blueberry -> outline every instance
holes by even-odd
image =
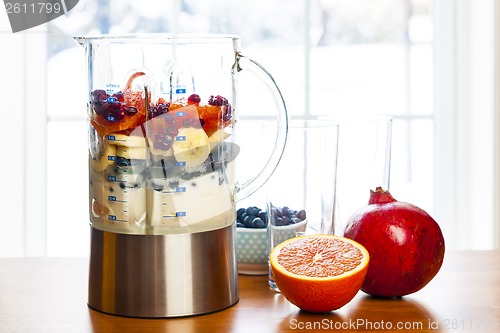
[[[286,216],[290,217],[291,213],[290,209],[288,208],[290,207],[284,206],[282,209],[282,216]]]
[[[107,99],[107,94],[105,90],[97,89],[92,92],[92,100],[94,103],[97,102],[102,102],[102,101]]]
[[[266,226],[265,222],[261,219],[261,218],[257,217],[252,220],[252,227],[255,228],[265,228]]]
[[[215,96],[210,96],[208,103],[209,105],[216,106],[228,106],[229,104],[228,100],[225,98],[219,95]]]
[[[300,210],[297,214],[296,216],[302,221],[306,219],[306,214],[305,210]]]
[[[239,219],[240,223],[241,221],[242,223],[248,214],[247,215],[246,211],[244,212],[240,215],[238,219]]]
[[[247,214],[250,215],[257,216],[257,215],[260,211],[261,210],[257,207],[253,206],[252,207],[248,207],[246,210]]]
[[[264,222],[267,221],[267,215],[266,211],[260,211],[257,215],[257,217],[261,218]]]
[[[179,187],[180,184],[178,180],[174,180],[174,181],[169,182],[168,187],[171,189],[177,189],[175,188]]]
[[[163,191],[164,187],[162,184],[158,184],[154,183],[152,185],[154,191],[161,192]]]
[[[237,218],[240,219],[241,215],[247,210],[244,208],[239,208],[237,211]]]
[[[286,225],[285,222],[284,222],[282,217],[277,217],[277,219],[275,221],[275,226],[282,226]]]
[[[239,222],[237,222],[236,225],[237,228],[245,228],[245,225],[243,223]]]
[[[283,216],[282,221],[283,219],[283,225],[290,225],[292,220],[289,216]]]
[[[120,156],[116,156],[115,160],[115,164],[121,167],[126,167],[131,166],[131,160]]]
[[[244,218],[243,223],[247,228],[252,228],[252,222],[255,218],[255,216],[248,215]]]
[[[274,217],[280,217],[282,216],[281,209],[277,207],[273,207],[272,209],[272,213]]]

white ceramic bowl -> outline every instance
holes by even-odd
[[[268,275],[268,235],[267,228],[262,228],[258,229],[254,228],[237,228],[236,253],[239,273],[249,275]],[[277,231],[274,235],[278,235],[280,242],[295,236],[297,232],[305,232],[307,224],[307,219],[298,223],[285,226],[274,227]]]

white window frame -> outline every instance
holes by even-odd
[[[0,199],[3,217],[0,222],[0,256],[44,256],[46,252],[46,138],[47,119],[46,114],[46,29],[42,26],[28,31],[12,34],[6,12],[0,13],[0,41],[4,47],[0,56],[0,71],[2,75],[0,86],[2,105],[2,131],[0,131],[0,140],[3,144],[2,151],[4,157],[0,166],[0,172],[3,176],[4,186]]]
[[[493,151],[494,161],[494,193],[493,197],[494,215],[494,242],[495,248],[500,249],[500,168],[500,91],[500,14],[500,1],[494,1],[494,33],[493,37],[494,51],[494,85],[493,89],[494,99],[494,136],[495,134]]]
[[[500,129],[500,43],[493,42],[500,39],[500,2],[493,0],[434,0],[432,5],[435,22],[434,36],[435,50],[434,112],[435,132],[435,217],[442,225],[448,237],[447,248],[500,248],[500,204],[500,178],[500,135],[496,129]],[[3,148],[6,163],[0,163],[0,170],[6,185],[0,201],[4,217],[0,222],[0,256],[43,256],[47,254],[46,188],[46,141],[47,121],[45,84],[46,80],[46,32],[43,25],[29,31],[11,34],[6,13],[0,13],[0,39],[6,47],[1,55],[0,68],[4,76],[0,83],[4,115],[11,114],[11,118],[3,123],[3,129],[0,133],[1,142],[9,143]],[[480,154],[473,148],[477,138],[491,138],[490,142],[478,142],[492,147],[489,152]],[[479,118],[480,124],[474,121],[478,119],[473,107],[477,102],[484,107],[485,116]],[[468,37],[471,31],[483,33],[484,38],[479,40]],[[308,44],[308,35],[304,34],[304,42]]]
[[[498,96],[496,104],[497,112],[494,113],[495,89],[498,93],[499,82],[494,80],[494,68],[498,71],[500,61],[498,49],[494,51],[494,40],[499,37],[500,12],[498,3],[493,0],[434,0],[433,4],[435,23],[434,35],[435,67],[434,95],[435,101],[434,119],[435,123],[435,219],[441,221],[445,233],[448,237],[448,247],[463,249],[485,249],[499,246],[500,212],[494,203],[500,201],[500,161],[496,153],[500,147],[498,136],[494,147],[494,118],[498,111]],[[494,169],[497,176],[494,186]],[[500,122],[497,116],[497,132]],[[496,37],[493,28],[496,22]],[[495,2],[497,9],[493,10]]]

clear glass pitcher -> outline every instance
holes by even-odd
[[[230,35],[180,35],[150,34],[144,35],[74,37],[85,49],[88,61],[89,171],[89,209],[91,225],[99,230],[126,234],[177,234],[203,232],[230,226],[235,222],[235,202],[253,193],[269,178],[279,162],[286,141],[287,129],[287,112],[282,96],[271,75],[257,63],[241,54],[239,37]],[[238,121],[237,88],[238,73],[243,70],[251,71],[267,85],[276,99],[275,106],[278,132],[273,151],[263,170],[256,170],[255,177],[240,183],[236,179],[235,160],[240,150],[234,139]]]

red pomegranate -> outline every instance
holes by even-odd
[[[444,239],[440,227],[432,217],[423,210],[411,204],[395,200],[389,192],[378,187],[375,191],[371,190],[368,205],[358,210],[350,217],[343,235],[360,243],[367,249],[370,255],[370,262],[367,275],[361,289],[368,294],[385,297],[399,297],[413,293],[421,289],[431,281],[438,272],[443,262],[445,249]]]

